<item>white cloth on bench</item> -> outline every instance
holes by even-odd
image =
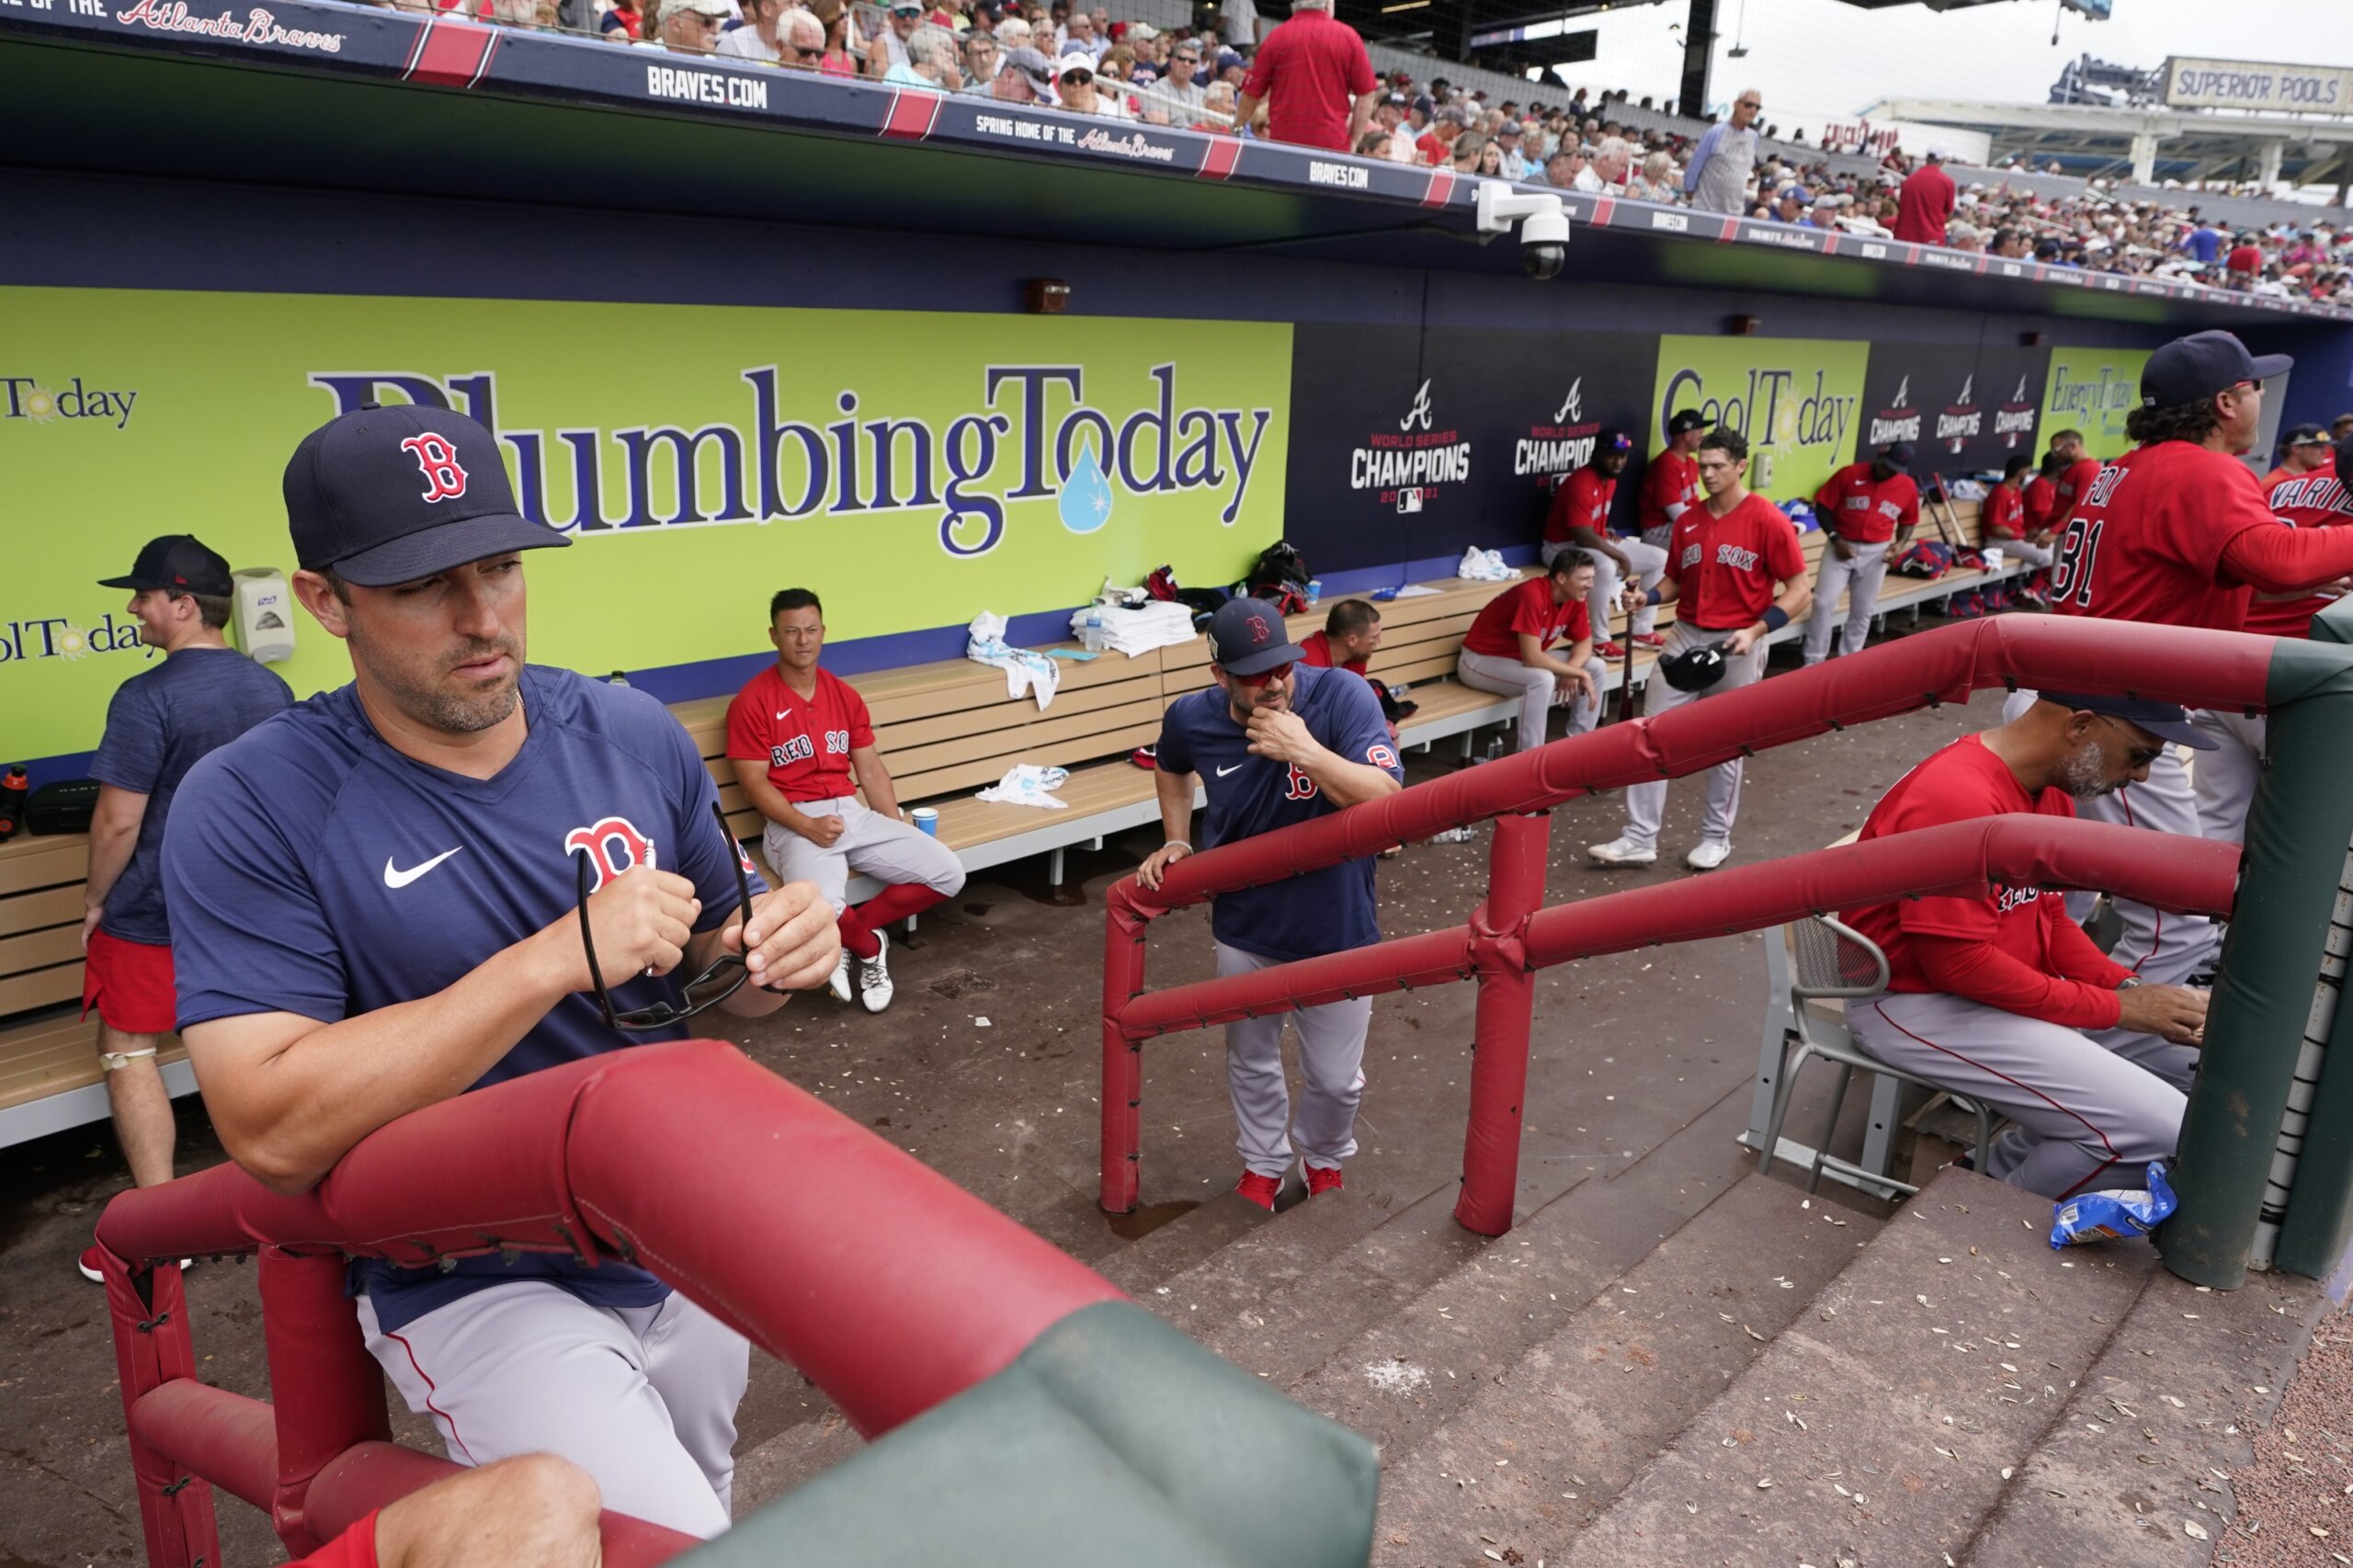
[[[1039,710],[1046,710],[1058,690],[1061,668],[1051,658],[1033,651],[1011,647],[1004,638],[1008,623],[1005,618],[984,610],[968,625],[967,657],[1007,673],[1008,697],[1016,699],[1033,691]]]
[[[1098,606],[1084,607],[1073,614],[1071,623],[1074,636],[1081,631],[1090,615],[1099,618],[1108,648],[1133,657],[1158,648],[1192,642],[1196,635],[1190,608],[1180,601],[1154,601],[1137,608]]]
[[[1008,770],[996,785],[981,789],[975,797],[985,801],[1060,810],[1068,810],[1068,803],[1051,793],[1068,780],[1067,768],[1020,764]]]

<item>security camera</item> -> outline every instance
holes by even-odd
[[[1509,232],[1517,220],[1519,231],[1523,271],[1532,278],[1548,279],[1558,276],[1564,267],[1571,226],[1565,210],[1557,195],[1518,193],[1505,181],[1482,181],[1477,191],[1476,231],[1483,237]]]

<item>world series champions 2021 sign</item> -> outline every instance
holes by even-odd
[[[1916,475],[2000,470],[2012,453],[2038,454],[2037,437],[2047,354],[2041,349],[1942,345],[1879,344],[1872,346],[1853,459],[1865,460],[1893,441],[1913,445]]]
[[[499,433],[522,509],[572,535],[574,548],[532,558],[532,657],[584,669],[653,668],[759,651],[768,594],[797,584],[822,593],[835,637],[870,636],[1071,606],[1167,562],[1183,581],[1223,582],[1281,531],[1290,430],[1290,332],[1279,324],[1190,323],[1178,341],[1157,321],[506,301],[0,288],[0,456],[17,551],[0,601],[0,673],[9,755],[51,756],[94,746],[112,687],[148,659],[117,591],[99,587],[153,534],[191,531],[239,566],[293,568],[279,487],[284,463],[303,433],[367,400],[450,406]],[[349,678],[343,652],[306,621],[283,672],[301,693]]]

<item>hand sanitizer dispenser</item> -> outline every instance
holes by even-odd
[[[233,619],[239,647],[259,664],[278,662],[290,658],[294,651],[293,600],[284,575],[275,568],[251,568],[234,571]]]

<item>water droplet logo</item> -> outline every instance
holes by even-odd
[[[1100,529],[1110,518],[1113,499],[1110,483],[1091,444],[1083,445],[1058,501],[1060,519],[1067,531],[1084,536]]]

